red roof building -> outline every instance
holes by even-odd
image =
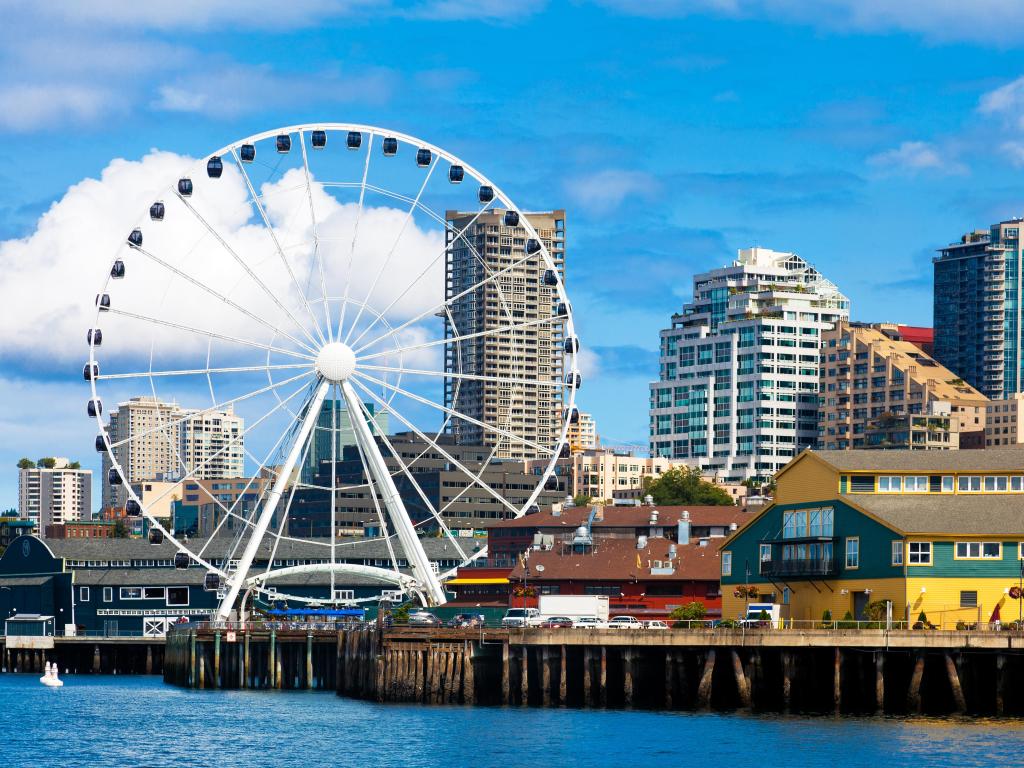
[[[897,325],[898,332],[903,341],[913,344],[918,347],[929,356],[933,356],[934,342],[934,328],[902,325]]]

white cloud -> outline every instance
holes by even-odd
[[[567,191],[578,204],[595,212],[607,211],[617,207],[630,197],[648,198],[657,191],[659,184],[653,176],[645,172],[616,169],[607,169],[595,173],[577,177],[566,182]]]
[[[91,122],[102,114],[116,107],[117,103],[114,93],[106,89],[84,85],[62,84],[20,84],[0,86],[0,127],[16,131],[27,131],[37,126],[61,122]]]
[[[818,28],[843,31],[886,32],[897,31],[920,35],[931,40],[944,41],[967,40],[984,44],[1006,44],[1024,39],[1024,6],[1016,0],[899,0],[820,0],[812,3],[805,0],[646,0],[640,3],[633,0],[595,0],[600,4],[626,14],[654,17],[682,17],[699,14],[710,14],[735,18],[765,18],[802,23]],[[984,19],[998,19],[998,23],[978,23]]]
[[[1000,147],[1001,152],[1007,157],[1014,166],[1019,168],[1024,167],[1024,142],[1018,141],[1006,141]]]
[[[904,141],[896,148],[879,153],[870,157],[867,162],[884,173],[902,173],[914,175],[924,172],[947,174],[963,173],[967,170],[963,165],[943,155],[941,151],[932,144],[920,141]]]
[[[577,361],[580,373],[584,380],[592,379],[599,376],[601,368],[601,363],[600,356],[592,349],[585,346],[581,346],[578,354]]]
[[[1002,118],[1015,127],[1024,129],[1024,75],[998,88],[983,94],[979,101],[978,110],[981,114]]]

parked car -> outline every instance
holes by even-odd
[[[573,628],[592,629],[604,629],[608,627],[608,623],[595,616],[581,616],[573,620]]]
[[[513,628],[518,628],[539,625],[541,621],[540,612],[538,608],[510,608],[502,619],[501,622],[502,627]]]
[[[441,620],[433,614],[425,611],[417,611],[409,614],[408,619],[408,626],[442,626]]]
[[[663,621],[659,620],[650,620],[645,623],[645,628],[652,630],[667,630],[669,627],[667,623]]]
[[[447,621],[447,626],[451,628],[472,628],[483,627],[485,624],[485,616],[481,614],[457,614]]]
[[[644,629],[644,624],[635,617],[624,615],[613,617],[608,623],[608,627],[612,629]]]
[[[546,628],[573,628],[573,622],[571,618],[566,616],[551,616],[542,621],[539,626]]]

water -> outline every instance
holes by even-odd
[[[4,766],[117,768],[139,766],[214,766],[218,768],[313,768],[317,766],[471,768],[564,768],[608,766],[755,766],[759,768],[978,766],[1024,765],[1024,732],[1019,721],[951,719],[906,719],[765,717],[741,715],[379,705],[342,699],[329,693],[189,691],[165,686],[159,678],[67,676],[63,689],[43,688],[35,675],[0,675],[0,708],[6,724],[1,756]]]

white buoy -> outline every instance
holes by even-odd
[[[58,677],[58,671],[56,663],[50,664],[48,661],[45,665],[45,670],[44,674],[40,679],[41,683],[49,687],[61,687],[65,684]]]

